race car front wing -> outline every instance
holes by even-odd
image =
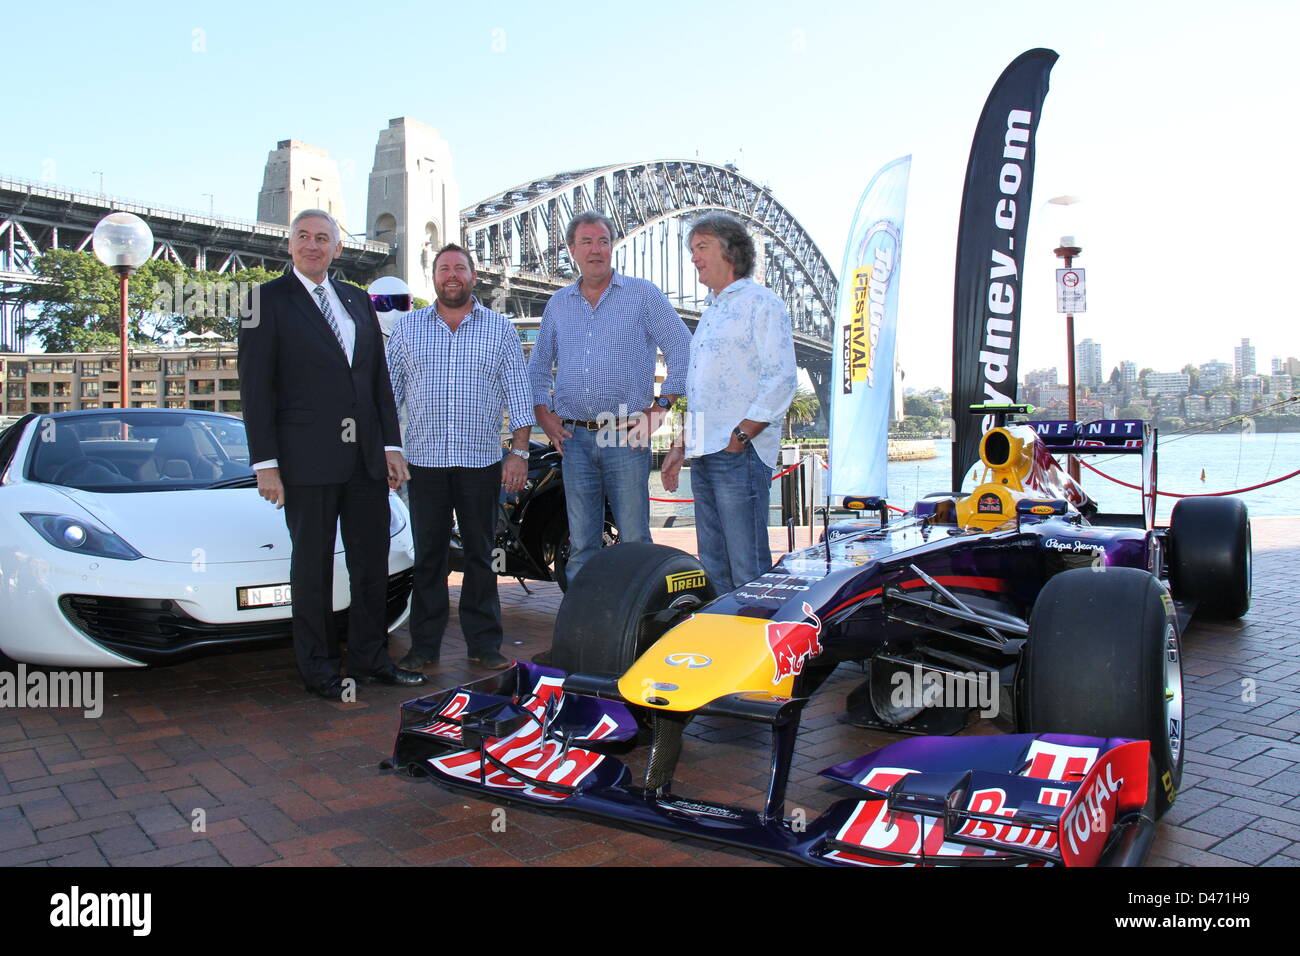
[[[756,810],[673,794],[670,773],[676,754],[658,759],[656,739],[640,785],[619,757],[637,746],[638,722],[626,703],[573,691],[604,686],[599,679],[568,678],[558,670],[522,662],[496,676],[404,703],[393,758],[384,765],[503,802],[574,812],[637,827],[710,840],[801,863],[860,866],[919,865],[1138,865],[1144,859],[1153,833],[1153,820],[1144,808],[1148,797],[1148,742],[1052,734],[911,738],[822,771],[824,776],[862,791],[858,798],[839,800],[816,819],[788,818],[780,811],[789,764],[792,701],[730,701],[715,711],[780,723],[789,733],[774,733],[773,779],[764,809]]]

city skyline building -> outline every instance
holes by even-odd
[[[1103,378],[1102,371],[1102,355],[1100,343],[1094,342],[1090,337],[1075,345],[1075,359],[1077,371],[1077,383],[1085,387],[1095,387],[1101,384]]]
[[[1256,348],[1250,345],[1250,338],[1242,338],[1240,346],[1234,348],[1234,367],[1235,377],[1240,379],[1256,373]]]

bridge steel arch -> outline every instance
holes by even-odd
[[[613,165],[558,173],[506,190],[462,211],[462,237],[484,269],[540,284],[566,285],[578,275],[563,241],[568,222],[579,212],[593,209],[615,220],[615,265],[621,272],[655,281],[684,312],[695,312],[707,291],[699,287],[685,247],[685,221],[716,210],[734,215],[752,229],[759,255],[754,276],[782,297],[790,311],[800,363],[810,370],[818,387],[828,370],[831,333],[838,283],[827,259],[796,219],[766,188],[739,174],[734,167],[687,160],[664,160]]]

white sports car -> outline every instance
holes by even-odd
[[[0,434],[0,654],[27,663],[85,668],[126,667],[170,662],[208,651],[290,638],[289,541],[283,514],[258,495],[250,466],[243,421],[230,415],[186,410],[109,409],[26,416]],[[387,623],[391,632],[408,616],[414,546],[405,505],[390,493],[390,537]],[[333,603],[340,637],[345,637],[349,590],[342,543],[336,538]]]

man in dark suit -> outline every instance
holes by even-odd
[[[410,685],[424,683],[423,675],[395,668],[387,655],[385,613],[389,541],[388,490],[410,477],[401,450],[397,417],[377,318],[364,291],[328,278],[328,266],[342,249],[337,222],[323,210],[304,210],[293,219],[288,242],[294,270],[254,290],[251,316],[240,329],[239,362],[242,408],[260,495],[284,510],[292,544],[293,643],[298,667],[308,692],[339,700],[349,689],[339,674],[339,651],[332,606],[335,528],[340,524],[351,591],[348,631],[348,675],[354,681]]]

